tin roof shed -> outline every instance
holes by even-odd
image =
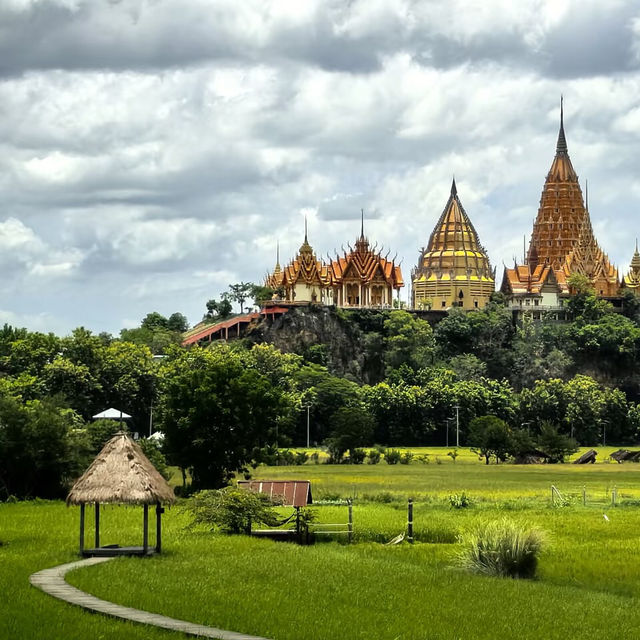
[[[312,497],[310,481],[306,480],[274,481],[262,480],[253,480],[249,481],[239,481],[238,486],[244,489],[265,494],[273,498],[277,498],[283,500],[283,506],[304,507],[312,503]]]

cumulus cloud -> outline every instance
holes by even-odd
[[[364,208],[366,236],[402,261],[406,279],[445,204],[454,173],[460,197],[497,269],[522,253],[523,236],[528,237],[555,146],[560,93],[565,94],[565,126],[575,169],[590,185],[590,209],[601,245],[621,267],[630,259],[629,228],[635,228],[640,194],[637,153],[640,135],[640,7],[624,0],[537,0],[530,2],[447,0],[262,1],[148,0],[7,0],[0,5],[0,260],[3,268],[0,306],[38,329],[43,318],[66,331],[78,324],[114,331],[151,311],[181,311],[197,322],[207,301],[236,281],[259,281],[274,263],[278,242],[282,263],[294,256],[302,241],[306,216],[310,241],[319,256],[333,254],[360,234],[360,210]]]

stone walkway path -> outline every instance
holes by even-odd
[[[162,628],[181,632],[188,635],[223,640],[269,640],[264,638],[192,623],[136,609],[123,606],[100,599],[84,592],[68,584],[64,578],[66,573],[77,568],[99,564],[114,558],[95,557],[82,560],[39,571],[30,576],[30,583],[50,595],[80,607],[107,615],[135,622],[157,626]]]

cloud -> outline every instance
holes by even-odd
[[[572,162],[582,179],[589,178],[591,212],[601,246],[621,265],[628,263],[640,198],[638,148],[640,141],[640,10],[635,3],[614,0],[605,7],[594,0],[483,1],[340,0],[288,1],[122,0],[102,3],[83,0],[11,0],[0,5],[0,249],[2,306],[34,326],[41,313],[66,331],[78,324],[117,332],[123,323],[152,311],[186,313],[193,322],[202,316],[205,301],[220,294],[230,282],[259,281],[274,264],[278,242],[282,263],[294,256],[302,242],[306,215],[310,242],[319,256],[333,254],[360,234],[360,208],[365,208],[365,234],[402,262],[406,280],[446,202],[454,173],[460,197],[496,267],[522,253],[522,238],[529,235],[557,137],[559,96],[565,94],[565,122]]]

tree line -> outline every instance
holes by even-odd
[[[569,300],[570,321],[562,323],[525,321],[517,326],[497,295],[487,309],[467,313],[454,309],[434,328],[425,320],[403,310],[363,313],[339,312],[357,322],[368,379],[337,375],[327,358],[327,344],[316,344],[301,353],[283,353],[270,344],[214,343],[206,348],[181,348],[180,338],[187,325],[183,315],[148,314],[137,329],[124,330],[118,338],[80,328],[63,337],[6,326],[0,331],[0,499],[13,496],[60,496],[115,426],[95,424],[90,417],[111,405],[132,415],[131,430],[147,435],[153,413],[155,427],[165,432],[164,454],[198,488],[221,487],[238,471],[272,458],[274,448],[310,444],[326,445],[337,463],[350,451],[363,446],[452,445],[458,436],[462,445],[482,446],[473,421],[488,416],[504,425],[492,433],[506,430],[511,452],[534,447],[553,434],[587,446],[606,442],[624,445],[636,442],[640,432],[640,408],[638,404],[638,349],[640,342],[637,301],[630,297],[620,314],[585,288]],[[153,358],[152,345],[160,346],[165,358]]]

